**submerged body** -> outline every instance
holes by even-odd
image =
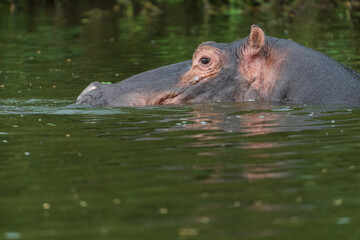
[[[265,35],[262,29],[253,24],[249,37],[227,44],[212,42],[204,42],[195,50],[192,60],[182,62],[162,67],[135,75],[116,84],[104,85],[97,82],[92,83],[77,97],[77,104],[89,104],[93,106],[107,106],[111,107],[124,106],[136,106],[174,104],[202,102],[237,102],[251,99],[285,101],[292,101],[302,103],[323,103],[327,104],[342,103],[360,103],[360,74],[320,53],[289,40],[279,39]]]

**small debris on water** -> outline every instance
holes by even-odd
[[[24,155],[26,156],[30,156],[30,152],[25,152]]]
[[[204,224],[208,224],[210,221],[210,217],[204,216],[202,217],[201,217],[197,220],[200,222]]]
[[[336,222],[336,224],[340,224],[341,225],[345,224],[349,224],[351,220],[350,217],[340,217],[342,218],[338,218]]]
[[[80,201],[80,206],[85,208],[86,207],[88,206],[87,202],[85,201]]]
[[[237,208],[241,206],[241,202],[237,201],[233,203],[233,206]]]
[[[332,120],[331,123],[335,123],[335,120]]]
[[[116,206],[117,205],[121,204],[121,199],[117,198],[115,198],[114,200],[113,198],[113,202]]]
[[[41,54],[41,50],[38,50],[37,53],[38,55]]]
[[[5,238],[8,239],[20,239],[22,238],[22,234],[18,232],[5,232]]]
[[[335,199],[334,201],[333,199],[333,204],[334,206],[338,206],[342,205],[343,201],[343,199]]]
[[[67,62],[70,63],[71,61],[70,57],[69,59],[68,57]]]
[[[351,170],[355,169],[355,167],[356,166],[352,165],[350,166],[349,167],[350,171]]]
[[[178,235],[182,237],[192,236],[196,236],[199,235],[199,230],[195,228],[180,228],[178,231]]]
[[[8,140],[2,140],[3,143],[8,143]]]
[[[47,123],[48,126],[56,127],[56,124],[51,123]]]
[[[45,210],[49,210],[51,207],[51,205],[50,204],[45,202],[45,203],[42,204],[42,208]]]
[[[167,214],[168,213],[168,209],[166,208],[160,208],[159,211],[160,214]]]
[[[71,137],[72,136],[68,133],[64,135],[67,137]]]

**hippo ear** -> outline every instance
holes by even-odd
[[[263,30],[255,25],[252,25],[250,34],[247,40],[247,42],[240,47],[240,60],[239,64],[240,70],[247,78],[249,82],[253,82],[255,78],[256,79],[260,79],[263,75],[266,58],[266,43],[265,34]]]
[[[254,56],[260,53],[263,48],[265,44],[265,34],[263,30],[257,26],[256,25],[252,25],[250,34],[243,50],[243,54],[247,55],[248,56]]]

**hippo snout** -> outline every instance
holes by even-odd
[[[99,107],[108,105],[108,102],[106,101],[104,93],[102,84],[98,82],[93,82],[87,87],[86,87],[78,97],[76,101],[77,104],[88,104],[93,106],[97,106]]]

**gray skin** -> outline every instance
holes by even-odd
[[[192,60],[177,63],[141,73],[115,84],[105,85],[95,82],[91,83],[77,98],[77,104],[87,104],[93,106],[102,107],[137,106],[209,102],[238,102],[252,99],[257,100],[291,101],[302,103],[339,104],[360,104],[360,74],[320,53],[289,40],[279,39],[265,35],[262,29],[253,24],[249,37],[227,44],[212,42],[202,43],[195,52]]]

